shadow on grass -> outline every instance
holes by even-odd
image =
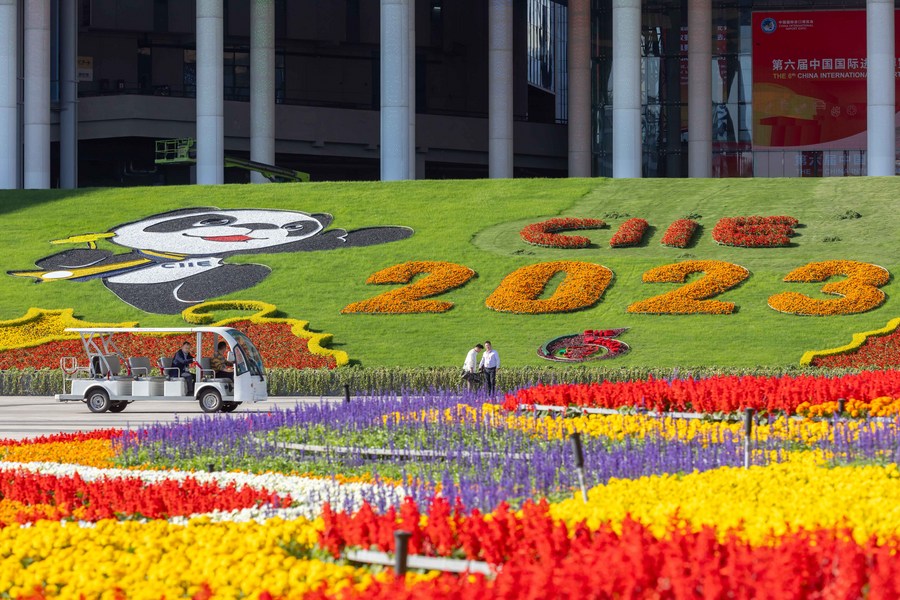
[[[94,193],[98,190],[91,188],[70,190],[57,189],[45,190],[0,190],[0,215],[7,214],[36,207],[40,205],[89,195]]]

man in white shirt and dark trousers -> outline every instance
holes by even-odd
[[[488,394],[493,395],[495,390],[496,378],[496,372],[500,365],[498,353],[493,349],[490,340],[484,343],[485,350],[482,356],[478,367],[482,369],[485,375],[485,383]]]
[[[478,382],[478,353],[482,351],[485,348],[480,344],[476,344],[473,348],[468,351],[463,367],[462,377],[465,379],[467,388],[469,391],[473,390]]]

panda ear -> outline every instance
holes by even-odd
[[[318,221],[321,225],[323,229],[329,226],[333,220],[333,215],[326,213],[315,213],[310,215],[310,216]]]

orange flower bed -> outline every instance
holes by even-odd
[[[524,314],[539,314],[569,312],[590,307],[599,301],[612,279],[612,271],[604,266],[592,263],[573,261],[553,261],[521,267],[504,278],[498,287],[485,301],[486,306],[497,311]],[[551,297],[546,299],[539,299],[551,278],[562,271],[566,277]]]
[[[609,243],[611,248],[616,248],[637,246],[641,243],[649,225],[646,220],[638,218],[630,218],[621,225],[613,235]]]
[[[50,462],[70,464],[78,464],[100,468],[108,468],[113,466],[113,459],[116,453],[111,439],[89,439],[80,441],[54,442],[0,447],[0,459],[13,462]]]
[[[893,398],[889,396],[875,397],[869,402],[850,398],[846,401],[844,407],[844,412],[848,417],[857,418],[872,416],[877,417],[892,417],[900,414],[900,398]],[[839,413],[840,407],[838,401],[830,401],[817,404],[805,402],[797,406],[797,413],[803,417],[814,418],[831,417]]]
[[[665,232],[661,241],[661,245],[677,248],[687,248],[699,227],[698,222],[688,219],[678,219],[669,226]]]
[[[712,237],[718,244],[730,246],[753,248],[768,247],[782,247],[790,245],[790,239],[795,233],[793,228],[798,225],[798,219],[788,216],[747,216],[743,217],[724,218],[717,222],[712,231]]]
[[[690,273],[705,273],[704,277],[674,290],[630,305],[626,312],[635,313],[666,314],[731,314],[734,310],[734,303],[708,299],[741,283],[749,277],[749,271],[741,266],[721,261],[708,260],[704,261],[688,261],[660,266],[645,272],[642,279],[645,283],[656,282],[672,283],[683,282]]]
[[[417,275],[427,273],[427,276],[410,285],[384,293],[369,299],[347,305],[341,312],[345,313],[397,314],[446,312],[454,306],[452,302],[422,299],[462,286],[475,275],[475,271],[468,267],[454,263],[439,261],[410,261],[386,268],[373,274],[366,280],[366,284],[385,284],[408,283]]]
[[[797,292],[785,292],[771,296],[767,302],[770,307],[780,312],[799,315],[826,316],[861,313],[877,308],[885,301],[886,295],[878,288],[888,282],[890,275],[886,269],[877,265],[855,261],[827,261],[811,263],[792,271],[784,278],[784,282],[822,282],[836,275],[846,275],[845,280],[825,284],[821,288],[822,293],[841,296],[837,299],[816,299]]]

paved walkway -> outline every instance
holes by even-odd
[[[152,401],[131,403],[122,413],[91,413],[83,402],[57,402],[51,397],[20,397],[0,396],[0,439],[20,439],[63,432],[86,431],[113,427],[124,428],[136,428],[150,424],[189,420],[204,415],[197,402]],[[265,402],[239,407],[233,414],[244,412],[264,412],[274,407],[288,408],[300,403],[321,401],[319,397],[292,398],[278,397]],[[326,401],[342,401],[344,398],[328,397]]]

